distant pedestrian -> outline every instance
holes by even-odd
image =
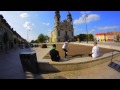
[[[69,40],[67,41],[63,44],[62,48],[64,51],[65,52],[64,57],[66,58],[68,51],[69,50],[68,45],[70,42]]]

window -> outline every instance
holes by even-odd
[[[65,33],[66,37],[67,35],[67,30]]]
[[[72,35],[73,37],[73,33],[72,31]]]
[[[60,39],[57,41],[60,42]]]
[[[58,36],[60,36],[60,31],[58,31]]]

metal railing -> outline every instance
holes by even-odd
[[[112,63],[113,56],[113,52],[115,51],[120,52],[120,50],[114,50],[112,52],[112,56],[111,61]]]

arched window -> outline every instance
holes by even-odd
[[[58,36],[60,36],[60,31],[58,31]]]
[[[67,30],[65,33],[66,37],[67,35]]]
[[[72,34],[73,37],[73,32],[71,32]]]

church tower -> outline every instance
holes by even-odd
[[[60,17],[60,12],[59,11],[55,11],[54,22],[54,28],[52,32],[51,33],[51,42],[64,42],[68,40],[73,41],[74,41],[74,30],[72,22],[72,17],[69,11],[68,12],[67,17],[68,18],[62,21],[60,19],[61,15]]]
[[[58,26],[60,22],[60,15],[59,11],[55,11],[55,15],[54,20],[55,24],[54,22],[55,25],[53,26]]]
[[[72,21],[72,17],[69,11],[68,10],[67,21],[67,22],[71,24],[72,25],[73,25]]]
[[[59,11],[55,11],[54,22],[54,30],[52,32],[52,42],[58,42],[58,30],[60,23],[60,12]]]

